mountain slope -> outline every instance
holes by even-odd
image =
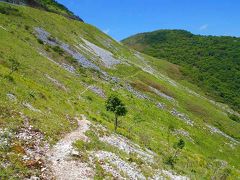
[[[184,74],[191,82],[195,83],[211,96],[220,102],[224,102],[230,105],[238,111],[240,108],[240,73],[240,38],[230,37],[224,37],[206,36],[194,35],[189,32],[181,30],[160,30],[154,32],[138,34],[123,40],[123,43],[139,51],[158,58],[161,59],[165,59],[182,67],[181,69]]]
[[[227,112],[235,113],[225,105],[216,103],[204,97],[202,92],[196,89],[197,93],[190,89],[191,85],[175,81],[168,77],[169,72],[175,71],[178,67],[165,61],[160,61],[156,59],[129,49],[92,26],[78,21],[72,20],[61,15],[23,6],[15,6],[0,2],[0,7],[5,13],[0,12],[0,141],[0,179],[22,179],[37,176],[46,179],[56,174],[50,163],[57,163],[61,167],[62,163],[68,163],[75,162],[81,164],[82,170],[90,168],[94,172],[88,176],[100,178],[107,177],[123,177],[128,178],[136,176],[143,179],[149,177],[156,179],[162,175],[172,178],[186,176],[192,179],[202,177],[206,179],[213,178],[224,178],[229,177],[235,180],[239,175],[240,146],[239,142],[240,138],[239,134],[240,124],[228,118]],[[112,132],[114,115],[105,110],[105,100],[112,94],[117,94],[127,106],[128,112],[127,116],[122,118],[117,134]],[[89,131],[85,132],[90,142],[81,141],[82,135],[78,136],[78,124],[80,130],[84,127],[81,123],[83,113],[92,124]],[[177,162],[171,162],[171,158],[176,152],[175,145],[180,139],[184,140],[185,146],[179,154]],[[55,158],[62,149],[64,158],[67,152],[70,162],[63,162]],[[56,153],[52,158],[47,155],[53,151]],[[69,135],[71,142],[65,146]],[[74,145],[76,152],[69,152]],[[69,169],[69,174],[74,175],[73,169]],[[72,144],[76,137],[80,139]]]

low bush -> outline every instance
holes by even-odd
[[[240,117],[234,114],[228,114],[229,118],[234,121],[240,123]]]
[[[58,46],[54,46],[52,47],[53,51],[54,51],[60,55],[63,55],[64,53],[64,51]]]

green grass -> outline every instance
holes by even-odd
[[[121,122],[118,132],[135,142],[152,150],[158,154],[161,160],[168,156],[173,143],[181,137],[170,135],[170,146],[167,140],[169,125],[173,125],[175,129],[183,129],[188,132],[194,142],[190,142],[186,137],[182,137],[186,142],[186,146],[178,160],[174,170],[195,179],[200,176],[206,179],[216,176],[213,171],[219,166],[215,161],[219,159],[229,162],[227,168],[231,170],[230,177],[235,180],[239,175],[240,149],[239,145],[233,149],[225,143],[229,141],[220,135],[210,133],[204,123],[213,125],[235,138],[240,139],[239,132],[240,124],[230,119],[222,110],[205,99],[190,94],[180,85],[185,83],[179,80],[179,86],[174,86],[165,79],[145,72],[138,66],[145,66],[134,54],[134,52],[116,42],[93,26],[72,20],[56,14],[21,6],[12,6],[0,3],[1,9],[14,8],[21,16],[0,13],[0,23],[6,30],[0,28],[0,113],[0,128],[6,128],[10,131],[16,132],[23,123],[23,119],[18,112],[22,112],[31,119],[30,123],[37,129],[45,135],[46,140],[53,144],[59,140],[65,134],[76,128],[77,124],[73,119],[81,114],[85,114],[91,120],[105,125],[112,132],[114,128],[112,123],[115,115],[105,110],[105,100],[89,90],[80,95],[86,88],[84,84],[97,86],[103,89],[107,97],[113,93],[117,93],[129,110],[127,116],[119,118]],[[172,115],[168,111],[157,108],[155,103],[142,99],[137,98],[120,86],[117,92],[113,92],[114,84],[105,81],[96,75],[97,73],[79,66],[66,54],[62,54],[43,44],[35,37],[34,27],[42,27],[54,37],[69,44],[73,47],[78,43],[82,43],[81,37],[111,52],[117,57],[125,59],[130,65],[122,64],[113,69],[102,68],[110,74],[122,78],[121,85],[126,82],[137,84],[136,88],[158,101],[166,104],[168,110],[174,108],[188,115],[195,123],[194,127],[189,126],[185,123]],[[19,156],[11,150],[11,144],[9,149],[0,151],[5,156],[0,163],[10,159],[11,166],[0,172],[0,179],[16,178],[17,174],[21,178],[28,176],[29,172]],[[46,51],[49,57],[60,63],[62,62],[72,65],[77,69],[77,75],[70,73],[41,55],[38,51]],[[178,101],[177,105],[147,90],[150,85],[173,97]],[[158,72],[167,75],[178,67],[163,61],[158,68]],[[19,70],[11,75],[12,81],[5,77],[10,73],[9,59],[15,58],[20,64]],[[46,78],[46,74],[57,80],[66,87],[68,91],[63,90]],[[42,112],[34,112],[23,106],[24,101],[29,103]],[[15,94],[17,101],[11,101],[7,98],[6,93]],[[134,125],[130,132],[128,130],[135,122],[139,116],[145,120]],[[153,58],[143,55],[149,64],[153,65]],[[196,88],[198,94],[204,94]],[[86,56],[90,56],[87,52],[83,52]],[[222,173],[229,172],[225,168]],[[188,87],[193,86],[186,83]],[[173,76],[178,76],[176,72]]]

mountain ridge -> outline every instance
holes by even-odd
[[[26,5],[35,8],[43,9],[47,11],[59,14],[71,19],[77,20],[83,22],[85,22],[78,16],[74,15],[74,13],[72,12],[67,8],[63,5],[54,0],[0,0],[0,2],[4,2],[19,5]]]

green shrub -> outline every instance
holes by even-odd
[[[64,53],[64,51],[58,46],[53,46],[52,49],[57,53],[60,55],[63,55]]]
[[[240,123],[240,117],[234,114],[228,114],[229,118],[234,121]]]
[[[40,44],[44,44],[44,43],[41,39],[37,39],[38,43]]]
[[[93,98],[90,96],[86,96],[86,99],[90,101],[93,101]]]
[[[66,60],[70,62],[70,63],[77,64],[78,62],[76,59],[71,56],[66,56]]]
[[[165,159],[164,163],[171,166],[173,168],[176,163],[176,158],[173,157],[173,156],[169,156]]]
[[[3,77],[9,81],[9,82],[14,83],[15,83],[14,78],[10,75],[6,75]]]
[[[27,30],[27,32],[30,28],[30,26],[26,25],[24,25],[25,30]]]

